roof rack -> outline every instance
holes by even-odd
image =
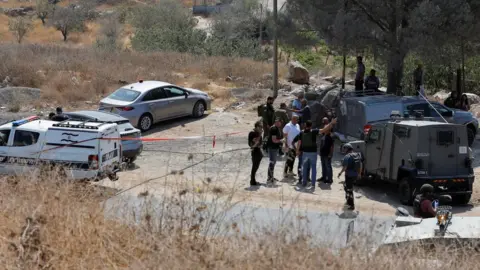
[[[39,120],[41,119],[37,116],[31,116],[20,120],[12,121],[12,126],[15,127],[25,124],[29,122],[36,121],[34,120]]]
[[[108,123],[92,121],[82,121],[84,122],[72,120],[66,120],[59,123],[54,124],[51,126],[56,127],[61,127],[74,128],[87,129],[91,129],[98,130],[99,126],[101,126]],[[101,124],[97,126],[88,126],[84,125],[87,123],[97,123]],[[80,122],[82,122],[79,124],[71,124],[68,122],[73,122],[71,121]]]

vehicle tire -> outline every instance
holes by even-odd
[[[204,102],[200,101],[197,101],[194,106],[192,113],[193,116],[197,118],[199,118],[203,116],[205,112],[205,106]]]
[[[400,199],[400,202],[405,205],[412,205],[413,201],[412,191],[411,186],[409,182],[409,178],[407,177],[405,177],[401,179],[398,185],[398,191]]]
[[[140,118],[138,123],[138,127],[142,132],[146,132],[147,131],[152,127],[153,123],[153,119],[151,115],[149,114],[143,114]]]
[[[462,195],[458,195],[452,196],[452,201],[456,204],[465,205],[469,203],[472,195],[470,194],[464,194]]]
[[[467,127],[467,131],[468,143],[469,146],[472,146],[475,140],[475,134],[476,136],[474,129],[470,127]]]

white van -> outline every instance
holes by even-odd
[[[118,179],[116,173],[121,169],[121,143],[113,138],[121,138],[116,123],[106,123],[71,121],[58,122],[46,120],[40,120],[36,115],[28,118],[8,123],[0,126],[0,174],[9,175],[25,175],[31,173],[37,173],[44,165],[53,165],[61,167],[67,178],[78,180],[101,180],[107,177],[113,181]]]

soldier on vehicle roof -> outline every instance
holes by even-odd
[[[366,77],[365,82],[365,88],[366,90],[370,90],[379,91],[380,83],[380,82],[377,76],[376,75],[376,71],[373,69],[371,69],[369,76]]]

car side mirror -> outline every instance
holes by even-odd
[[[189,94],[188,92],[184,92],[185,98],[188,98]]]

